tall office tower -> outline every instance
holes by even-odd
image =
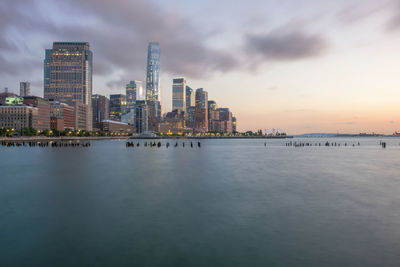
[[[147,64],[146,85],[146,101],[161,101],[160,92],[160,55],[160,45],[157,43],[151,42],[148,46]]]
[[[44,98],[50,100],[63,102],[74,106],[75,103],[87,105],[87,129],[92,130],[92,124],[91,106],[92,96],[92,66],[93,56],[91,51],[87,42],[53,42],[53,49],[46,49],[44,64]]]
[[[114,95],[110,95],[109,110],[109,116],[110,120],[120,121],[121,119],[122,113],[123,115],[126,111],[126,96],[122,94],[112,94]]]
[[[93,128],[100,129],[101,127],[101,122],[104,120],[108,120],[109,118],[109,107],[110,103],[109,99],[105,96],[97,94],[96,94],[92,96],[92,106],[93,124]]]
[[[172,110],[176,110],[177,109],[183,111],[187,110],[186,109],[186,83],[185,79],[181,78],[177,78],[179,79],[173,79],[172,92]]]
[[[186,110],[190,107],[194,107],[195,105],[195,93],[193,89],[188,86],[186,86]]]
[[[30,96],[30,83],[28,82],[20,82],[20,97]]]
[[[200,132],[208,132],[208,93],[202,88],[196,90],[196,96],[195,117],[195,121],[194,125],[195,131]]]
[[[146,77],[146,98],[148,109],[148,122],[149,130],[154,131],[158,131],[158,125],[161,119],[162,110],[161,109],[161,102],[160,75],[160,45],[154,42],[150,42],[148,46],[147,64]]]
[[[147,131],[148,131],[148,107],[146,101],[142,100],[140,100],[136,102],[135,113],[135,126],[137,133],[143,133]]]
[[[141,93],[143,86],[141,81],[129,81],[131,82],[126,85],[126,109],[128,113],[130,110],[135,108],[136,101],[139,100],[139,97]]]

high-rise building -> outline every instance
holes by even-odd
[[[101,122],[104,120],[108,120],[109,118],[109,109],[110,103],[109,99],[105,96],[97,94],[96,94],[92,96],[92,106],[93,124],[93,128],[98,129],[102,128],[101,127]]]
[[[195,131],[200,132],[208,132],[208,92],[207,92],[202,88],[200,88],[196,90],[196,97],[195,116],[195,120],[194,125]]]
[[[126,96],[123,94],[114,94],[110,95],[109,115],[109,117],[111,120],[120,121],[121,119],[122,113],[123,115],[126,111]]]
[[[146,101],[142,100],[136,102],[136,106],[135,111],[136,112],[135,116],[136,124],[135,126],[137,133],[143,133],[147,131],[148,131],[148,107]]]
[[[173,79],[172,92],[172,110],[176,110],[177,109],[183,111],[187,110],[186,109],[186,83],[185,79],[181,78],[176,78],[178,79]]]
[[[40,97],[34,96],[26,96],[28,97],[24,97],[24,104],[30,106],[38,108],[37,130],[43,131],[44,130],[50,130],[50,104],[47,100]]]
[[[20,82],[20,95],[21,97],[30,96],[30,83],[28,82]]]
[[[150,42],[148,46],[147,64],[146,83],[146,101],[160,101],[160,76],[160,45],[154,42]]]
[[[190,107],[194,107],[195,105],[195,93],[193,89],[188,86],[186,86],[186,110],[190,109],[188,108]]]
[[[154,131],[158,131],[159,123],[161,119],[162,110],[161,103],[160,72],[160,45],[154,42],[150,42],[148,46],[147,64],[146,77],[146,98],[148,110],[148,124],[149,130]]]
[[[235,134],[237,131],[237,121],[236,117],[232,117],[232,130]]]
[[[136,101],[139,100],[139,97],[141,93],[143,90],[143,85],[141,81],[129,81],[131,82],[126,85],[126,109],[128,113],[130,110],[135,108]]]
[[[91,102],[92,100],[92,66],[93,56],[90,50],[89,43],[85,42],[53,42],[53,49],[46,49],[44,64],[44,97],[49,100],[64,102],[73,106],[76,103],[87,105],[88,115],[88,120],[86,123],[88,129],[92,130]]]

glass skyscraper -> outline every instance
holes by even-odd
[[[195,111],[195,119],[194,126],[196,131],[199,132],[208,132],[208,92],[207,92],[202,88],[200,88],[196,90],[196,97],[195,102],[196,100]]]
[[[131,82],[126,85],[126,109],[128,113],[130,110],[135,108],[136,101],[139,100],[140,93],[142,92],[143,88],[142,82],[140,81],[129,81]]]
[[[146,81],[146,101],[160,101],[160,92],[161,94],[160,87],[160,47],[159,43],[151,42],[148,46],[147,64]]]
[[[161,119],[162,110],[161,105],[160,72],[160,45],[154,42],[150,42],[148,46],[147,64],[146,77],[146,99],[148,107],[148,128],[150,131],[157,132],[159,129],[159,123]]]
[[[181,78],[177,78],[179,79],[173,79],[173,85],[172,104],[172,110],[176,110],[177,109],[183,111],[187,110],[186,109],[186,83],[185,79]]]

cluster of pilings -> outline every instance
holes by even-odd
[[[180,142],[171,143],[171,145],[168,141],[166,144],[164,144],[160,142],[144,142],[142,145],[143,147],[156,148],[160,148],[164,146],[167,148],[172,147],[176,147],[174,148],[181,147],[185,147],[185,146],[193,148],[197,146],[199,149],[201,146],[201,144],[198,140],[197,144],[192,142],[186,144],[185,142],[180,143]],[[132,141],[133,142],[128,142],[126,143],[126,147],[140,147],[141,145],[140,141],[136,143]]]
[[[328,141],[324,143],[318,142],[313,143],[309,142],[295,142],[292,141],[285,143],[285,146],[290,147],[310,147],[314,146],[319,147],[325,146],[326,147],[339,147],[343,146],[346,147],[350,146],[352,147],[361,146],[360,142],[354,143],[350,143],[344,142],[346,143],[332,142],[328,142]]]
[[[9,141],[4,141],[0,143],[2,147],[52,147],[56,148],[67,147],[89,147],[91,146],[90,142],[79,142],[63,141],[59,141],[53,142],[53,141],[33,142],[34,141],[26,142],[22,141],[18,142],[14,141],[13,142]]]

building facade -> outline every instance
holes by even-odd
[[[193,89],[188,86],[186,86],[186,110],[190,109],[188,108],[190,107],[194,107],[195,105],[195,93]]]
[[[29,106],[21,105],[19,106],[0,106],[0,127],[4,127],[12,129],[21,130],[25,128],[31,128],[38,129],[37,123],[38,119],[39,109],[35,107]]]
[[[141,81],[129,81],[131,82],[126,85],[126,111],[129,112],[130,110],[135,108],[136,101],[137,101],[140,94],[143,89],[142,88],[143,86]]]
[[[110,103],[109,99],[105,96],[97,94],[96,94],[92,96],[92,104],[93,128],[96,129],[100,129],[101,127],[100,123],[104,120],[109,120],[109,109]]]
[[[51,130],[57,130],[61,131],[65,129],[68,129],[75,130],[75,108],[65,103],[63,103],[56,101],[51,101],[50,104]]]
[[[34,129],[42,131],[45,130],[50,130],[50,102],[45,99],[40,97],[32,96],[26,96],[28,97],[24,97],[24,104],[30,106],[38,108],[38,111],[37,128]]]
[[[142,101],[137,101],[135,109],[136,114],[135,115],[135,123],[136,121],[135,128],[137,133],[143,133],[148,131],[148,107],[146,101]]]
[[[126,112],[126,96],[123,94],[112,94],[111,96],[110,94],[109,116],[110,120],[119,121],[121,120],[121,116]]]
[[[148,109],[148,126],[150,131],[158,131],[158,125],[161,119],[162,110],[161,101],[160,75],[160,47],[159,43],[151,42],[148,46],[147,62],[146,77],[146,98]]]
[[[44,98],[50,100],[63,102],[73,106],[76,103],[87,105],[87,109],[91,114],[92,88],[92,75],[93,55],[87,42],[53,42],[53,49],[47,49],[45,54],[44,67]],[[92,116],[88,116],[89,120],[85,123],[91,131],[92,126]]]
[[[186,111],[186,83],[185,79],[181,78],[177,78],[179,79],[173,79],[172,92],[172,110],[177,110]]]
[[[194,127],[196,132],[208,132],[208,92],[203,89],[204,88],[200,88],[196,90],[196,97],[195,116]]]
[[[20,97],[30,96],[30,82],[20,82]]]

